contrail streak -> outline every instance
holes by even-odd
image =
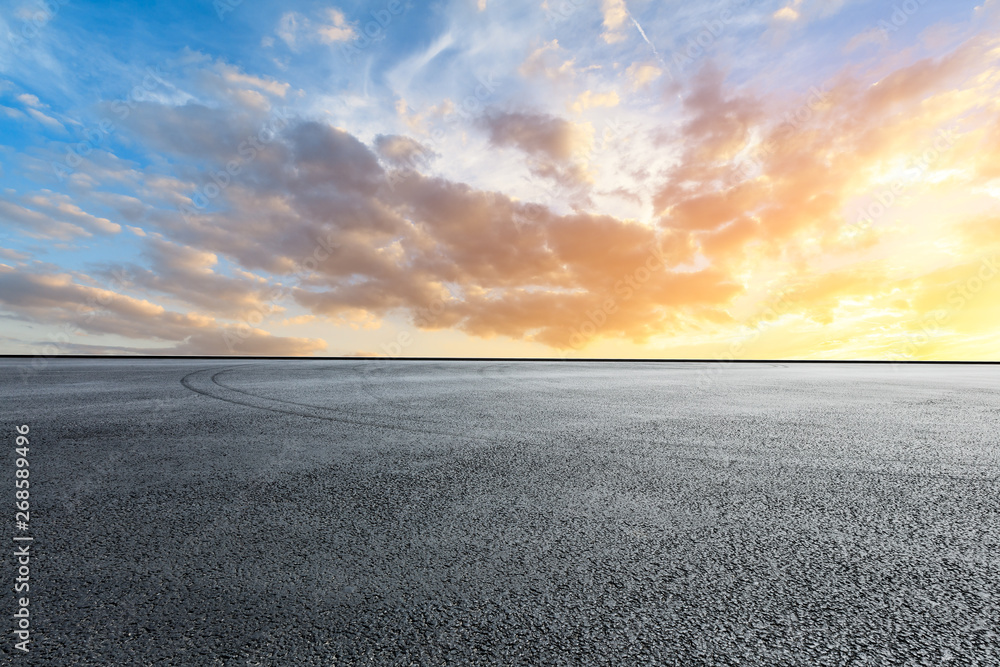
[[[657,59],[668,73],[672,79],[673,75],[669,68],[657,50],[655,46],[648,37],[642,27],[629,10],[624,0],[622,0],[622,5],[625,10],[626,14],[635,26],[645,42],[649,45]]]

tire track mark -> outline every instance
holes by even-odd
[[[440,435],[495,444],[506,438],[516,437],[520,446],[541,448],[542,444],[533,441],[530,435],[523,432],[507,431],[502,437],[475,435],[468,431],[457,433],[448,431],[422,428],[412,428],[360,418],[347,418],[325,414],[337,409],[310,405],[259,396],[220,384],[216,378],[224,373],[248,367],[247,365],[220,369],[211,368],[195,371],[181,378],[181,384],[193,392],[232,404],[297,416],[341,423],[368,428],[376,428],[422,434]],[[947,479],[953,482],[976,482],[995,483],[998,478],[950,474],[946,472],[919,472],[888,469],[869,469],[816,464],[822,461],[787,458],[780,461],[770,461],[769,465],[792,469],[807,467],[848,474],[905,477],[925,479]],[[700,452],[691,451],[686,447],[665,441],[659,444],[666,448],[660,450],[661,455],[670,459],[700,462],[711,467],[721,464],[730,465],[736,463],[762,464],[761,458],[724,454],[721,460],[716,457],[723,449],[715,446]],[[847,461],[851,456],[829,456],[830,461]],[[226,392],[246,396],[227,397]],[[305,409],[296,410],[286,405]]]
[[[223,384],[218,379],[219,376],[237,369],[231,368],[217,372],[212,378],[212,382],[221,387],[227,390],[244,394],[254,399],[263,399],[291,405],[335,413],[339,413],[348,417],[363,419],[367,417],[374,417],[370,414],[365,414],[356,410],[334,407],[322,406],[275,398],[254,394],[250,392]],[[407,416],[407,419],[431,425],[441,423],[414,416]],[[374,398],[379,398],[368,392],[365,392]],[[386,403],[389,401],[377,400],[377,402]],[[364,390],[364,388],[359,382],[359,386]]]
[[[219,371],[212,378],[212,382],[224,389],[240,393],[255,399],[262,399],[325,412],[338,413],[347,417],[363,420],[367,418],[377,419],[380,415],[366,414],[357,410],[316,405],[263,396],[223,384],[217,379],[220,375],[237,369],[232,368]],[[406,415],[406,419],[428,427],[441,426],[449,427],[446,421],[428,419],[411,415]],[[376,403],[391,405],[400,405],[399,401],[395,402],[380,398],[371,393],[366,391],[371,396],[376,399]],[[359,383],[363,390],[366,389]],[[392,417],[385,415],[387,419]]]
[[[215,380],[216,376],[239,367],[233,367],[220,370],[214,369],[204,369],[192,372],[181,379],[181,384],[186,388],[200,395],[233,404],[280,413],[371,428],[377,428],[423,434],[429,434],[476,440],[489,443],[495,443],[497,439],[484,437],[467,433],[455,433],[439,430],[413,428],[359,419],[352,419],[325,414],[329,409],[295,404],[279,400],[262,397],[226,387]],[[247,399],[242,399],[238,396],[225,396],[227,392],[244,395]],[[299,410],[283,407],[287,405],[297,405],[303,409]]]

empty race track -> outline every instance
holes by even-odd
[[[660,664],[695,665],[998,664],[1000,612],[1000,378],[994,366],[925,366],[730,364],[185,360],[54,360],[26,375],[32,360],[0,360],[0,394],[9,435],[17,423],[31,426],[33,648],[27,664],[302,664]],[[13,656],[12,641],[5,641],[0,654]],[[7,582],[6,609],[15,604]]]

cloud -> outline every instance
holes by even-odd
[[[848,41],[844,48],[844,53],[851,53],[868,44],[883,45],[888,44],[888,36],[886,32],[880,28],[875,27],[857,34]]]
[[[815,254],[833,256],[848,249],[860,253],[862,246],[847,246],[843,235],[850,202],[867,187],[877,194],[886,186],[872,186],[872,176],[901,161],[898,155],[924,155],[931,147],[940,161],[918,175],[922,182],[929,181],[931,172],[976,164],[960,157],[964,151],[970,156],[976,152],[961,139],[949,143],[941,128],[956,115],[974,110],[980,97],[961,94],[953,86],[976,85],[987,43],[974,39],[942,58],[918,60],[888,72],[873,85],[846,74],[833,79],[829,88],[789,102],[785,112],[767,110],[765,103],[751,95],[727,91],[723,74],[715,67],[706,67],[698,74],[683,102],[687,115],[677,136],[686,138],[689,144],[653,198],[664,227],[690,232],[712,266],[758,267],[764,258],[791,258],[804,251],[800,243],[812,242]],[[876,279],[849,282],[844,275],[830,274],[823,285],[855,284],[861,292],[872,291]],[[805,292],[801,302],[813,302],[825,318],[831,316],[833,306],[817,291]],[[866,236],[869,249],[889,230]],[[919,186],[910,185],[912,197],[919,194]]]
[[[219,258],[216,254],[153,237],[146,237],[142,251],[143,265],[129,264],[124,265],[133,286],[154,293],[164,294],[218,316],[238,319],[254,312],[270,313],[281,309],[279,304],[269,299],[269,286],[242,278],[228,277],[216,272]]]
[[[351,41],[357,37],[356,29],[346,19],[342,11],[335,8],[327,8],[321,13],[321,18],[315,21],[297,12],[286,12],[279,20],[275,33],[293,50],[297,50],[303,42],[316,41],[329,44]]]
[[[576,113],[582,113],[584,110],[597,107],[617,107],[620,101],[616,91],[612,91],[608,93],[594,93],[593,91],[587,90],[580,94],[570,107]]]
[[[7,116],[11,118],[22,119],[27,119],[26,115],[20,110],[0,105],[0,110]]]
[[[570,122],[550,115],[523,113],[500,113],[485,117],[483,122],[489,131],[491,143],[498,146],[516,146],[526,153],[534,155],[544,155],[553,160],[560,161],[567,161],[582,150],[590,149],[590,139],[580,126]]]
[[[912,102],[952,82],[957,83],[959,78],[968,72],[970,67],[975,67],[986,54],[983,43],[979,40],[971,40],[951,53],[939,58],[923,58],[914,63],[896,70],[878,80],[864,96],[864,112],[880,115],[891,110],[894,106]]]
[[[27,254],[10,249],[4,248],[0,248],[0,256],[9,259],[17,261],[23,261],[29,258]]]
[[[801,17],[800,10],[803,0],[791,0],[793,1],[775,12],[772,16],[772,18],[778,21],[786,21],[793,22],[799,20]]]
[[[683,101],[684,109],[688,115],[677,138],[685,137],[687,141],[681,142],[688,154],[688,163],[704,163],[730,158],[745,145],[750,135],[750,130],[754,123],[763,119],[763,112],[758,101],[749,94],[727,94],[724,84],[725,74],[710,62],[700,70],[691,84],[691,89]]]
[[[343,13],[339,10],[334,8],[330,8],[325,11],[326,17],[329,23],[319,26],[318,32],[324,42],[331,43],[349,41],[355,38],[356,34],[354,28],[347,23]]]
[[[633,90],[642,90],[648,88],[650,83],[660,77],[663,73],[661,69],[652,63],[640,63],[636,62],[629,66],[625,72],[630,81]]]
[[[791,0],[772,14],[772,21],[778,23],[795,24],[793,23],[803,24],[818,19],[827,18],[835,15],[852,2],[852,0]],[[867,0],[853,0],[863,2]]]
[[[379,155],[395,167],[404,168],[411,168],[424,165],[435,155],[433,151],[419,142],[409,137],[398,135],[377,135],[375,142],[375,148]]]
[[[565,82],[570,81],[578,74],[575,59],[567,59],[560,56],[561,49],[558,40],[554,39],[534,49],[525,59],[519,68],[519,73],[526,78],[541,77],[556,82]]]
[[[710,61],[667,85],[657,64],[623,57],[620,64],[602,62],[569,102],[574,112],[615,107],[627,130],[613,134],[599,160],[605,177],[597,194],[593,125],[560,117],[567,90],[552,91],[599,63],[578,67],[554,39],[540,45],[528,36],[512,50],[507,65],[522,72],[480,115],[459,118],[444,91],[433,87],[421,114],[412,113],[396,91],[385,89],[378,69],[365,76],[370,110],[383,100],[384,116],[358,119],[342,106],[319,104],[285,115],[248,159],[239,148],[273,119],[271,104],[293,103],[298,93],[288,84],[200,57],[183,82],[191,99],[144,97],[118,127],[128,160],[95,149],[78,167],[72,197],[49,191],[3,196],[0,223],[60,243],[111,235],[127,224],[138,255],[114,263],[133,274],[127,289],[104,289],[107,273],[69,271],[33,264],[1,267],[0,291],[6,310],[25,321],[56,325],[76,323],[101,342],[118,336],[171,350],[225,353],[224,338],[250,310],[277,315],[248,334],[245,352],[321,350],[323,341],[269,336],[264,329],[282,326],[379,327],[384,318],[402,319],[422,331],[450,330],[488,339],[502,336],[568,350],[606,339],[658,345],[674,336],[722,338],[741,329],[740,313],[782,288],[793,304],[782,324],[808,332],[835,325],[844,341],[863,316],[899,332],[915,311],[946,299],[971,263],[955,259],[998,242],[995,233],[1000,124],[996,119],[996,40],[973,36],[948,52],[925,58],[920,48],[845,65],[810,93],[808,77],[758,78],[741,65],[731,73]],[[288,14],[282,26],[293,48],[323,41],[319,25],[338,27],[336,16]],[[857,234],[844,233],[855,212],[878,198],[903,173],[909,179],[883,217]],[[419,65],[460,58],[462,36],[450,32],[412,60]],[[912,159],[935,145],[936,132],[960,119],[955,138],[928,167],[912,177]],[[602,34],[620,34],[628,17],[624,3],[605,2]],[[206,205],[195,207],[195,197],[236,159],[240,168]],[[612,70],[632,91],[664,87],[658,101],[609,91]],[[432,143],[422,134],[432,117],[453,120],[447,141]],[[527,172],[548,195],[545,205],[533,202],[519,179]],[[38,171],[47,166],[42,149],[23,158]],[[949,209],[928,204],[951,193],[962,193]],[[791,4],[806,23],[819,5]],[[92,318],[74,305],[97,301]],[[607,191],[627,204],[597,199]],[[959,317],[954,329],[973,327]]]
[[[624,0],[602,0],[602,8],[604,32],[602,34],[602,38],[606,43],[611,44],[622,41],[626,38],[621,29],[629,15]]]
[[[121,226],[105,218],[91,215],[72,203],[68,196],[45,190],[36,195],[21,197],[20,204],[13,201],[0,201],[0,221],[28,236],[41,239],[70,240],[80,237],[88,237],[94,234],[109,235],[121,232]]]
[[[591,127],[579,125],[550,115],[527,113],[494,113],[483,118],[482,122],[488,131],[491,144],[498,147],[516,147],[531,158],[529,166],[533,173],[540,176],[554,179],[566,185],[571,185],[589,181],[584,156],[591,150],[593,142],[593,131]]]
[[[373,150],[348,133],[320,122],[291,119],[259,157],[245,166],[238,181],[223,191],[216,210],[159,227],[172,240],[146,239],[144,269],[133,266],[135,289],[143,289],[226,316],[259,303],[261,288],[242,276],[223,277],[213,270],[219,257],[247,271],[259,270],[290,278],[292,303],[318,316],[345,318],[407,314],[421,329],[454,328],[481,336],[511,335],[564,347],[570,345],[581,312],[615,297],[614,286],[651,262],[660,267],[660,277],[648,279],[608,322],[608,328],[574,337],[576,343],[604,335],[622,335],[643,340],[676,318],[663,310],[720,309],[741,289],[720,272],[674,270],[692,258],[686,236],[610,217],[586,214],[557,215],[544,208],[515,201],[507,196],[420,173],[421,144],[400,135],[377,136]],[[494,145],[518,149],[537,173],[579,182],[582,156],[590,149],[593,130],[547,114],[493,112],[480,120]],[[171,137],[183,128],[193,136],[212,134],[199,128],[222,128],[224,114],[202,109],[191,115],[152,107],[143,109],[141,130],[153,137]],[[188,158],[221,162],[227,158],[217,139],[182,143]],[[391,165],[409,164],[392,182],[380,159]]]
[[[270,79],[249,75],[241,71],[236,67],[223,63],[219,63],[216,68],[220,73],[225,81],[234,86],[248,86],[266,92],[271,95],[278,97],[285,97],[289,87],[288,83],[280,82]]]
[[[182,355],[201,355],[224,356],[233,354],[255,356],[316,356],[326,352],[328,347],[325,340],[313,338],[275,336],[262,329],[251,329],[248,335],[243,329],[221,329],[214,331],[196,332],[186,338],[171,349],[168,353]],[[231,348],[227,340],[238,340]]]
[[[28,115],[50,130],[54,130],[60,133],[66,133],[66,128],[56,119],[34,108],[29,108],[27,111]]]
[[[770,15],[770,26],[763,39],[778,45],[784,44],[795,31],[800,31],[813,22],[831,17],[839,13],[847,6],[853,2],[864,2],[868,0],[791,0]]]
[[[225,327],[213,318],[193,313],[170,311],[149,301],[134,298],[111,290],[79,284],[66,274],[33,273],[0,271],[0,305],[20,319],[41,324],[57,325],[62,336],[59,345],[73,344],[68,335],[76,336],[80,333],[118,336],[150,343],[174,343],[173,347],[153,347],[120,348],[139,353],[221,355],[234,354],[226,339],[239,341],[238,353],[256,355],[307,355],[319,353],[326,348],[326,343],[319,339],[277,337],[257,328],[246,331]]]
[[[232,65],[221,61],[210,61],[206,55],[192,53],[191,56],[199,59],[196,65],[189,66],[187,90],[182,93],[175,93],[172,98],[175,107],[185,104],[213,107],[240,108],[257,113],[266,113],[279,101],[284,102],[290,87],[288,83],[260,76],[251,75]],[[158,92],[153,94],[145,95],[136,100],[144,103],[151,102],[160,104],[168,100],[156,98],[167,96]],[[119,108],[111,108],[111,112],[117,116]]]
[[[38,97],[34,95],[28,94],[21,94],[17,96],[18,101],[25,105],[37,108],[41,108],[46,105],[42,105]]]
[[[19,231],[23,234],[32,238],[54,240],[70,240],[76,237],[82,237],[91,236],[88,231],[76,225],[54,220],[36,211],[18,205],[14,203],[0,200],[0,224]]]
[[[299,31],[307,21],[302,15],[296,12],[286,12],[279,20],[276,30],[277,35],[284,41],[289,48],[295,49]]]
[[[161,228],[173,240],[149,246],[147,263],[156,279],[140,275],[137,285],[210,310],[227,303],[253,306],[260,287],[239,276],[215,275],[208,257],[222,257],[248,271],[259,270],[290,278],[292,306],[343,322],[359,317],[405,316],[422,330],[453,329],[484,337],[506,336],[561,348],[576,348],[601,337],[645,341],[702,322],[707,326],[732,326],[733,302],[747,293],[742,273],[755,263],[794,256],[796,235],[811,235],[835,250],[844,207],[865,171],[875,168],[885,154],[925,133],[937,121],[905,111],[969,75],[976,60],[974,49],[931,62],[917,62],[885,75],[876,87],[844,75],[818,99],[788,100],[791,121],[749,92],[731,87],[719,67],[703,66],[685,91],[675,140],[681,149],[653,193],[659,226],[581,211],[565,214],[422,172],[426,147],[404,135],[377,135],[371,147],[327,123],[293,118],[218,200],[223,206],[182,226]],[[535,175],[577,184],[594,136],[588,127],[544,113],[491,111],[478,120],[493,147],[517,149]],[[211,136],[233,122],[222,111],[158,109],[143,108],[141,131],[165,139],[183,130],[203,141],[173,142],[192,158],[224,161],[226,153]],[[821,322],[835,318],[844,300],[872,292],[885,275],[874,269],[848,279],[847,274],[791,284],[801,316]],[[898,123],[892,142],[871,132],[890,119]],[[300,269],[309,257],[315,257],[307,272]]]

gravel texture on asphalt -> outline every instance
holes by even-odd
[[[0,391],[9,455],[4,455],[3,494],[14,497],[14,424],[31,427],[31,654],[15,652],[10,619],[0,651],[4,661],[37,665],[570,665],[1000,665],[1000,367],[793,364],[188,360],[51,360],[25,376],[33,360],[0,359]],[[12,619],[14,562],[10,545],[5,554],[5,617]],[[15,533],[10,503],[7,542]]]

